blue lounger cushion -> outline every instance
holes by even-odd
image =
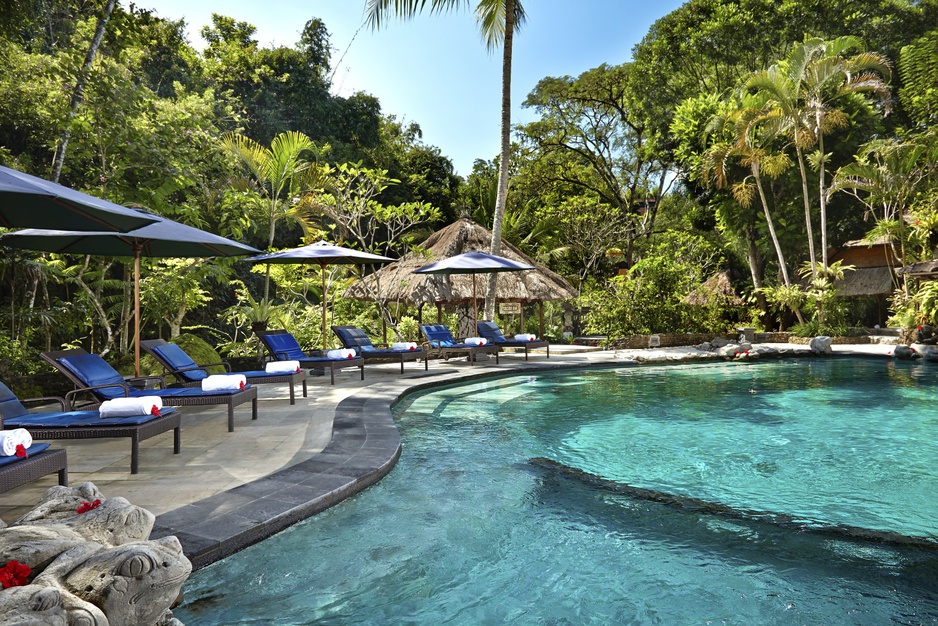
[[[109,398],[125,397],[124,388],[127,383],[114,368],[98,355],[94,354],[80,354],[61,357],[58,361],[70,371],[88,387],[98,387],[104,385],[114,385],[112,386],[95,389],[94,393],[100,397]],[[132,388],[128,391],[130,397],[150,396],[169,397],[200,397],[210,395],[230,395],[241,392],[238,390],[205,391],[197,387],[160,389],[143,390]]]
[[[123,425],[138,425],[162,418],[174,412],[177,408],[164,406],[161,410],[161,416],[142,415],[123,417],[101,417],[97,410],[42,413],[32,413],[3,420],[6,428],[78,428],[95,426],[100,427],[109,427]]]
[[[176,344],[167,343],[162,345],[153,346],[151,349],[163,359],[173,372],[173,375],[183,376],[188,382],[198,382],[208,377],[209,373],[206,369],[202,369],[189,355]],[[249,378],[283,377],[284,373],[274,373],[263,370],[255,370],[251,371],[241,371],[235,372]]]
[[[301,363],[312,362],[328,362],[345,361],[351,359],[343,359],[331,358],[324,356],[309,356],[303,350],[292,334],[288,333],[265,334],[262,338],[271,353],[275,355],[277,359],[282,361],[291,360],[301,361]]]
[[[275,355],[278,360],[296,360],[303,361],[311,358],[305,353],[292,334],[286,333],[265,335],[263,339],[270,351]]]
[[[48,443],[33,443],[30,447],[26,449],[27,457],[31,457],[44,451],[51,445]],[[0,467],[8,466],[19,461],[26,460],[26,457],[8,456],[0,456]]]
[[[177,372],[188,381],[192,382],[204,380],[209,374],[205,369],[201,369],[195,361],[184,351],[177,344],[167,343],[166,344],[152,347],[152,350],[160,356],[167,364],[171,365],[171,369]]]
[[[427,340],[437,347],[450,348],[478,348],[478,345],[457,342],[453,337],[450,330],[444,325],[423,325],[421,329]]]
[[[392,348],[387,348],[379,349],[374,346],[366,333],[362,330],[356,327],[348,326],[333,326],[332,328],[342,342],[344,347],[350,349],[354,349],[361,355],[368,355],[373,357],[386,356],[398,356],[403,353],[422,352],[419,347],[414,350],[396,350]]]

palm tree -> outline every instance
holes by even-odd
[[[863,42],[856,37],[846,36],[829,41],[818,38],[809,38],[795,46],[787,58],[766,70],[754,73],[745,83],[746,89],[762,94],[772,108],[762,119],[773,131],[789,135],[795,148],[801,179],[812,276],[817,278],[817,264],[814,246],[810,199],[804,151],[816,145],[818,150],[813,159],[819,170],[819,195],[822,265],[827,266],[827,218],[826,159],[823,137],[834,129],[849,126],[849,116],[833,105],[848,93],[870,92],[886,106],[889,92],[887,84],[891,74],[889,60],[880,54],[863,51]],[[861,50],[851,56],[845,55],[852,50]]]
[[[479,0],[475,12],[486,47],[491,51],[501,46],[503,54],[501,108],[501,123],[499,171],[496,205],[493,219],[491,253],[500,254],[502,227],[505,212],[508,186],[510,147],[510,95],[513,33],[524,23],[525,15],[521,2],[517,0]],[[366,21],[374,28],[379,28],[389,12],[403,19],[410,19],[427,5],[427,0],[368,0],[366,8]],[[430,0],[430,13],[440,13],[471,5],[469,0]],[[486,319],[493,319],[495,300],[495,273],[489,279],[485,305]]]
[[[702,178],[706,185],[712,180],[717,189],[729,186],[728,166],[730,158],[738,158],[741,165],[749,168],[751,178],[758,193],[770,236],[774,247],[785,287],[791,285],[785,258],[777,236],[762,182],[763,167],[771,179],[779,176],[787,167],[788,160],[780,155],[771,155],[753,138],[759,129],[752,123],[764,114],[764,110],[754,106],[741,106],[713,117],[708,127],[708,133],[728,131],[732,140],[714,143],[705,153],[701,162]],[[752,201],[753,185],[746,179],[732,186],[732,195],[739,204],[748,208]],[[754,285],[758,290],[760,286],[754,272]]]
[[[729,165],[732,159],[738,159],[741,166],[749,168],[750,174],[743,180],[731,186],[731,192],[735,200],[742,206],[748,208],[753,200],[754,188],[758,193],[769,233],[775,250],[783,285],[782,289],[766,289],[762,286],[751,258],[750,263],[755,291],[762,294],[772,291],[789,293],[799,288],[790,281],[786,260],[774,224],[762,182],[763,173],[774,179],[781,175],[791,163],[784,154],[771,154],[760,144],[757,125],[753,123],[765,114],[764,109],[750,102],[713,117],[707,128],[708,135],[718,133],[729,139],[714,143],[704,154],[700,164],[702,181],[706,184],[712,183],[717,188],[724,188],[730,185]],[[786,299],[785,303],[791,308],[800,322],[804,321],[797,300]],[[744,95],[744,99],[752,99]]]
[[[225,136],[222,141],[223,147],[239,157],[248,169],[254,181],[261,189],[260,193],[266,204],[269,225],[268,248],[272,247],[274,239],[276,223],[282,217],[288,215],[291,205],[290,198],[297,197],[308,187],[307,174],[311,173],[310,162],[301,158],[304,153],[316,150],[313,141],[303,133],[292,131],[279,134],[273,140],[269,149],[242,135],[234,134]],[[269,296],[270,269],[268,264],[265,279],[264,300],[267,301]]]

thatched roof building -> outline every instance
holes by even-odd
[[[898,265],[898,261],[891,247],[885,239],[880,239],[871,243],[865,240],[855,240],[844,243],[839,250],[832,251],[830,262],[842,261],[844,265],[852,265],[856,269],[845,272],[844,277],[835,283],[839,296],[888,296],[893,292],[896,286],[893,269]]]
[[[378,270],[347,289],[343,295],[350,298],[370,300],[376,295],[384,300],[405,302],[415,305],[469,303],[473,297],[473,277],[467,274],[449,275],[430,275],[412,274],[413,270],[443,259],[470,251],[489,251],[492,233],[465,216],[432,235],[422,244],[429,254],[410,253]],[[497,273],[496,299],[505,302],[539,302],[572,298],[577,295],[573,287],[561,276],[537,263],[508,242],[503,241],[500,256],[534,266],[535,270]],[[476,276],[476,294],[479,299],[484,299],[488,276]]]

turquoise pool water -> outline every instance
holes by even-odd
[[[401,460],[389,476],[365,492],[266,541],[194,574],[186,587],[186,604],[175,612],[187,625],[214,624],[911,624],[938,623],[938,550],[859,539],[841,530],[858,529],[928,543],[938,534],[938,416],[934,412],[936,367],[888,360],[834,360],[630,368],[503,378],[409,396],[395,409],[405,442]],[[621,484],[717,505],[715,510],[670,505],[630,496],[615,489]],[[593,480],[529,462],[537,456],[591,474]]]

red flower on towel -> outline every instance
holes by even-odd
[[[15,448],[15,456],[19,458],[28,458],[28,453],[27,455],[26,447],[22,444],[17,444]]]
[[[347,357],[349,359],[354,359],[355,357],[356,356],[352,353],[349,353]]]
[[[246,389],[246,386],[244,382],[243,381],[239,381],[239,386],[242,391]]]
[[[28,578],[31,573],[31,569],[28,565],[20,563],[15,560],[11,560],[2,568],[0,568],[0,583],[4,589],[16,586],[23,586],[28,584]]]
[[[160,409],[159,409],[156,404],[152,405],[150,413],[155,416],[159,417],[161,414]]]
[[[409,346],[409,350],[411,351],[415,351],[416,349],[416,347],[414,346]]]
[[[96,499],[92,502],[83,501],[76,510],[77,514],[83,514],[88,512],[97,508],[101,505],[101,499]]]
[[[302,371],[301,367],[298,366],[295,371],[297,372],[295,373],[301,373]]]

